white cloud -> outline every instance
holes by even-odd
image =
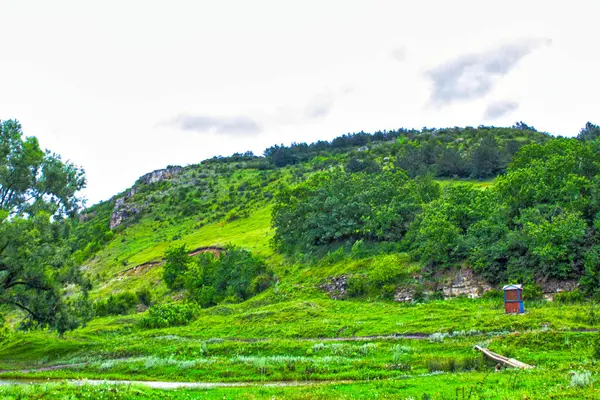
[[[107,198],[131,185],[141,174],[170,165],[196,163],[205,158],[250,150],[259,153],[271,144],[328,139],[349,132],[429,126],[479,125],[486,122],[486,107],[498,107],[491,99],[508,99],[518,102],[519,118],[538,128],[562,135],[575,135],[587,121],[598,117],[600,53],[594,51],[600,3],[594,0],[576,2],[568,6],[540,0],[523,1],[513,0],[491,4],[473,0],[405,2],[386,0],[345,2],[308,0],[294,4],[272,0],[208,2],[181,0],[166,2],[108,0],[95,4],[73,0],[15,2],[0,0],[2,51],[0,55],[0,119],[19,118],[27,135],[36,135],[42,145],[84,167],[89,181],[86,193],[91,203]],[[542,43],[522,38],[552,38],[553,44],[541,50]],[[439,107],[423,107],[433,101]]]

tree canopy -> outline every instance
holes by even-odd
[[[52,327],[62,333],[79,325],[85,317],[87,284],[70,257],[71,250],[68,243],[70,225],[67,217],[73,215],[82,203],[75,193],[85,186],[84,171],[70,163],[63,161],[59,155],[41,149],[36,137],[23,137],[21,126],[16,120],[0,121],[0,304],[22,310],[26,316],[24,326]]]

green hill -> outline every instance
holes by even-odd
[[[85,378],[212,382],[240,382],[317,381],[309,387],[257,387],[159,392],[145,388],[124,388],[113,398],[183,398],[187,396],[250,398],[333,398],[348,397],[453,398],[464,391],[473,398],[593,398],[599,389],[589,379],[600,372],[594,357],[599,310],[595,302],[598,286],[597,217],[600,213],[600,155],[595,141],[556,138],[520,123],[510,128],[490,127],[385,131],[344,135],[329,142],[270,147],[261,157],[248,153],[215,158],[185,167],[172,166],[144,175],[128,190],[83,211],[72,223],[69,242],[75,260],[92,283],[93,320],[61,337],[51,332],[5,330],[0,343],[0,374],[3,378],[23,377],[23,369],[37,368],[26,375],[31,378]],[[492,366],[471,348],[480,343],[498,352],[538,367],[530,371],[503,371],[491,376]],[[527,314],[505,315],[499,285],[517,281],[525,284]],[[83,396],[82,390],[67,385],[30,389],[51,399],[51,392]],[[556,295],[551,303],[541,297],[547,288],[571,289],[578,285],[579,289]],[[0,394],[17,397],[25,391],[0,386]],[[97,397],[112,390],[108,387],[95,389]]]

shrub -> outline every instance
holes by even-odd
[[[600,359],[600,333],[596,333],[593,339],[593,350],[592,348],[593,353],[592,354],[593,358],[598,359]]]
[[[148,307],[151,306],[152,302],[152,294],[149,288],[146,287],[139,289],[136,291],[136,295],[139,303],[144,305]]]
[[[437,357],[426,360],[426,365],[429,372],[434,372],[438,371],[449,372],[468,371],[480,368],[482,364],[481,358],[475,357],[467,357],[460,359],[453,357],[448,357],[444,358],[440,357]]]
[[[96,316],[119,315],[124,315],[132,312],[135,307],[138,303],[138,298],[134,293],[128,292],[123,292],[115,295],[109,295],[107,299],[96,301],[93,305],[94,312]]]
[[[168,249],[166,255],[166,260],[163,271],[163,278],[166,284],[169,289],[179,289],[183,287],[184,277],[191,263],[192,259],[188,255],[185,244],[183,245]]]
[[[179,304],[175,303],[166,303],[150,307],[146,315],[139,321],[141,328],[162,328],[174,326],[186,325],[195,318],[197,312],[197,308],[195,305],[188,303]]]
[[[503,299],[503,290],[493,289],[486,292],[485,291],[481,297],[484,299],[489,299],[498,300]]]
[[[234,247],[229,247],[224,254],[218,257],[210,253],[199,254],[195,264],[190,265],[184,276],[185,286],[191,298],[206,307],[225,301],[232,303],[243,301],[268,288],[273,278],[273,274],[262,259],[245,250]]]
[[[528,284],[530,285],[525,285],[523,289],[523,299],[526,300],[539,300],[543,298],[542,291],[541,287],[535,284]]]
[[[348,296],[353,297],[359,297],[364,295],[367,291],[367,286],[366,277],[362,276],[351,276],[347,281],[347,292]]]
[[[567,304],[580,303],[584,302],[585,298],[583,293],[578,290],[572,290],[574,291],[560,292],[555,294],[553,300],[558,303],[563,304]]]

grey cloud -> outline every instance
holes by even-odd
[[[334,103],[334,95],[330,92],[326,92],[317,96],[310,101],[306,106],[304,110],[305,116],[310,119],[315,119],[324,117],[328,115],[331,111],[333,107]]]
[[[490,103],[487,107],[484,113],[484,118],[489,120],[493,119],[497,119],[505,116],[515,111],[519,108],[519,103],[512,101],[495,101],[497,102]]]
[[[219,117],[200,115],[180,115],[168,121],[161,123],[161,125],[175,126],[182,130],[199,132],[200,133],[216,133],[235,136],[255,135],[261,132],[261,128],[259,124],[251,118],[242,116]]]
[[[526,38],[520,41],[505,44],[485,52],[464,55],[441,65],[426,72],[426,76],[433,82],[433,91],[431,97],[431,103],[438,105],[443,105],[458,101],[479,98],[489,93],[500,78],[512,70],[522,58],[544,45],[548,45],[552,42],[547,39]]]
[[[391,57],[397,61],[402,62],[406,60],[406,49],[403,47],[399,47],[397,48],[396,48],[391,51]]]

